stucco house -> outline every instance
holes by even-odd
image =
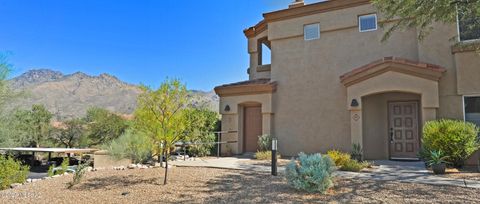
[[[434,24],[434,30],[422,41],[418,41],[416,29],[395,32],[386,42],[381,42],[385,30],[378,25],[384,21],[382,16],[368,0],[333,0],[310,4],[297,0],[286,9],[263,14],[263,21],[243,31],[248,40],[248,51],[250,55],[249,80],[219,86],[214,89],[220,97],[220,112],[222,116],[222,130],[231,132],[222,136],[222,141],[238,141],[221,146],[223,154],[239,154],[256,151],[258,135],[271,134],[278,139],[278,147],[282,155],[293,156],[300,152],[325,152],[331,149],[350,151],[353,143],[362,144],[365,159],[415,159],[421,146],[422,125],[427,121],[443,118],[450,118],[471,121],[480,125],[480,57],[469,43],[477,43],[480,38],[480,32],[466,34],[462,33],[465,22],[454,24]],[[450,39],[457,36],[456,42]]]

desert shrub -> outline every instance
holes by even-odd
[[[128,130],[118,138],[113,140],[110,144],[104,146],[104,147],[114,159],[122,159],[126,158],[131,160],[136,163],[144,163],[147,159],[151,157],[151,152],[154,147],[152,141],[145,135],[139,132],[136,132],[132,130]]]
[[[12,158],[6,158],[2,156],[0,156],[0,190],[7,189],[11,184],[16,183],[21,183],[25,182],[28,176],[29,172],[29,167],[27,166],[22,165],[20,161],[16,161]]]
[[[360,162],[356,160],[352,159],[350,159],[340,167],[340,170],[345,171],[358,172],[365,168],[370,167],[368,166],[372,165],[365,161],[364,162]]]
[[[188,147],[188,151],[190,155],[197,156],[201,157],[211,155],[214,150],[215,150],[216,146],[213,142],[217,141],[216,140],[216,135],[212,132],[219,131],[221,128],[219,122],[219,114],[204,107],[192,107],[184,110],[183,115],[185,122],[185,133],[182,139],[180,140],[190,142],[196,144]]]
[[[334,162],[337,167],[341,167],[342,166],[346,163],[351,160],[351,155],[347,153],[342,152],[338,150],[331,150],[327,152],[327,154]]]
[[[50,165],[48,171],[47,170],[47,175],[50,177],[56,174],[54,172],[55,165]]]
[[[214,143],[216,138],[214,133],[205,133],[205,134],[202,138],[197,138],[190,142],[197,143],[188,147],[188,150],[189,154],[200,157],[211,155],[212,151],[212,150],[215,145]]]
[[[265,134],[264,135],[258,136],[258,145],[259,151],[266,151],[271,150],[272,139],[271,135]]]
[[[472,123],[461,121],[444,119],[444,120],[431,121],[426,123],[423,129],[423,133],[422,142],[423,148],[420,156],[425,160],[429,160],[428,153],[432,151],[441,151],[449,158],[445,159],[456,166],[461,166],[465,160],[475,152],[480,146],[478,138],[479,129]]]
[[[323,156],[317,153],[318,154],[307,155],[301,152],[297,160],[292,160],[286,167],[286,178],[289,185],[298,190],[301,190],[309,192],[316,192],[325,193],[329,188],[333,186],[332,175],[333,171],[335,170],[333,161],[327,156]]]
[[[270,151],[257,151],[254,156],[256,158],[254,159],[261,160],[271,160],[272,158],[272,152]],[[277,157],[278,159],[281,158],[280,152],[279,154],[277,151]]]
[[[55,175],[60,175],[66,173],[69,165],[69,160],[68,158],[64,158],[60,166],[60,168],[55,171],[54,172]]]
[[[72,181],[67,184],[67,188],[71,188],[76,185],[80,183],[83,179],[86,173],[87,173],[87,168],[91,165],[88,163],[89,162],[78,165],[78,166],[73,176]]]
[[[359,143],[355,143],[351,145],[353,146],[352,147],[351,158],[356,160],[358,161],[362,161],[363,159],[363,150],[360,144]]]

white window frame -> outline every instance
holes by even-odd
[[[465,98],[468,97],[480,97],[480,94],[475,94],[471,95],[462,95],[462,104],[463,118],[464,122],[466,122],[466,118],[465,105]]]
[[[458,38],[458,42],[461,42],[466,43],[480,41],[480,38],[476,39],[463,40],[462,41],[460,32],[459,17],[458,13],[457,11],[456,20],[457,32]]]
[[[313,23],[309,24],[305,24],[303,27],[304,40],[307,41],[317,40],[320,39],[321,34],[320,31],[320,23]],[[312,25],[317,25],[318,27],[318,37],[309,39],[305,38],[307,37],[306,34],[305,29],[307,26],[311,26]]]
[[[359,32],[367,32],[374,31],[378,30],[378,21],[377,14],[375,13],[371,14],[359,15],[358,18],[358,26]],[[361,27],[361,17],[368,17],[370,16],[374,16],[375,20],[375,27],[374,29],[362,30]]]

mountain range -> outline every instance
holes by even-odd
[[[88,108],[93,107],[97,107],[104,108],[118,114],[131,115],[135,110],[137,97],[141,92],[139,85],[130,84],[122,81],[116,77],[109,74],[101,74],[97,76],[91,76],[82,72],[78,72],[71,74],[66,74],[48,69],[35,69],[26,72],[10,80],[10,87],[15,91],[23,93],[9,106],[12,108],[29,108],[34,104],[44,104],[48,110],[54,114],[55,120],[60,121],[84,116]],[[189,98],[195,106],[204,106],[214,111],[218,111],[218,104],[219,98],[213,91],[207,92],[195,90],[189,90]]]

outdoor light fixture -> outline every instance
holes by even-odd
[[[353,99],[351,103],[351,107],[358,107],[359,105],[359,104],[357,100],[358,99]]]
[[[230,110],[230,106],[228,105],[226,105],[224,110],[227,112],[231,111]]]
[[[277,176],[277,143],[278,143],[276,138],[273,138],[272,141],[272,160],[271,173],[273,176]]]

